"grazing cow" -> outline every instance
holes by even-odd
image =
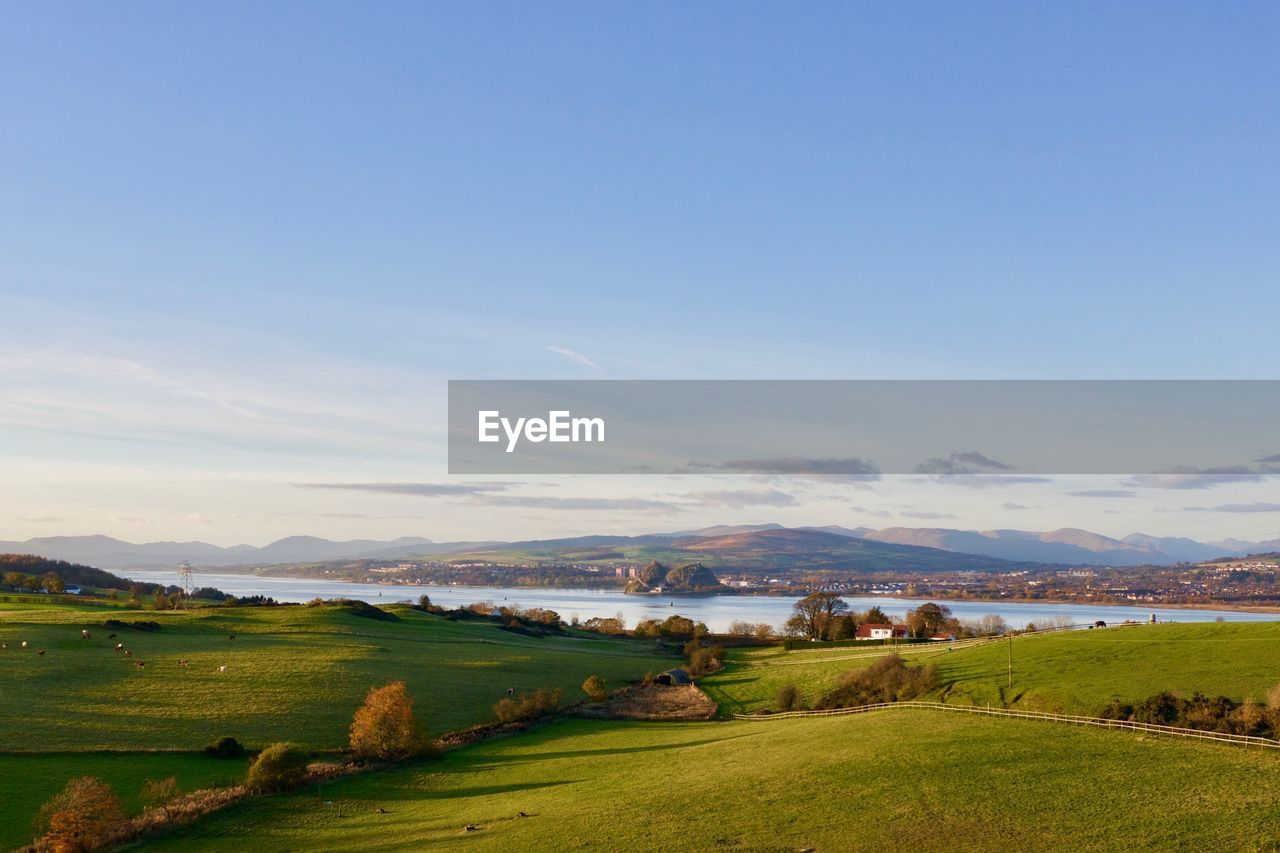
[[[479,828],[473,824],[468,824],[465,828],[465,832],[471,832],[478,831]]]
[[[227,667],[226,665],[222,665],[218,667],[217,671],[220,673],[226,673],[227,671]]]
[[[229,636],[229,640],[234,640],[236,639],[236,635],[234,634],[230,634]]]
[[[24,649],[28,647],[28,642],[26,641],[22,641],[21,644],[21,648],[25,648]]]
[[[41,649],[37,651],[37,655],[40,656],[44,656],[46,652],[44,649]]]
[[[82,639],[90,639],[90,631],[82,629],[81,633]]]
[[[7,649],[8,649],[8,643],[6,642],[2,642],[4,643],[0,644],[0,648]]]
[[[145,663],[141,661],[136,661],[135,664],[136,669],[140,670],[145,667]]]
[[[117,635],[116,633],[113,633],[109,634],[108,639],[116,639]]]
[[[514,689],[513,687],[509,687],[507,691],[507,696],[510,697],[514,695]]]
[[[124,655],[127,657],[131,657],[131,651],[126,649],[125,651],[124,649]]]
[[[182,659],[178,661],[180,667],[187,667],[189,662],[189,661],[185,659]]]
[[[113,649],[118,652],[123,650],[124,649],[123,644],[118,642]]]

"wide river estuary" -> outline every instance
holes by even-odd
[[[675,613],[706,623],[714,631],[726,631],[731,621],[764,622],[779,628],[789,616],[797,597],[729,595],[671,596],[626,595],[622,592],[564,588],[510,588],[428,585],[382,585],[311,579],[200,572],[195,577],[196,586],[212,586],[236,596],[265,595],[281,602],[303,602],[316,598],[354,598],[377,604],[416,600],[420,594],[427,594],[433,603],[448,607],[488,601],[498,605],[547,608],[558,612],[563,619],[623,616],[629,628],[645,618],[663,619]],[[1074,623],[1148,621],[1154,613],[1158,621],[1267,621],[1280,619],[1280,613],[1030,602],[952,601],[933,599],[947,605],[960,620],[975,620],[987,614],[999,615],[1013,628],[1062,616],[1068,616]],[[883,596],[849,596],[844,599],[855,612],[877,605],[892,618],[899,618],[921,601]],[[177,571],[137,571],[125,573],[137,581],[171,584],[180,583]]]

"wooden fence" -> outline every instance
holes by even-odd
[[[823,710],[797,711],[763,714],[733,714],[734,719],[754,721],[778,720],[802,717],[837,716],[893,709],[914,709],[946,711],[997,717],[1039,720],[1073,725],[1117,729],[1123,729],[1226,743],[1243,746],[1267,749],[1280,749],[1280,741],[1254,736],[1238,735],[1132,721],[1009,709],[908,701],[909,702],[881,703],[857,707]]]

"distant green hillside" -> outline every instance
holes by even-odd
[[[939,571],[1003,571],[1040,564],[1021,563],[930,548],[879,542],[809,529],[774,529],[749,531],[722,536],[674,539],[663,537],[596,537],[528,542],[438,557],[450,561],[480,560],[500,564],[578,563],[599,564],[623,562],[648,563],[654,561],[667,565],[699,563],[716,572],[750,570],[782,574],[814,570],[857,572],[896,570]]]
[[[931,698],[951,703],[1012,707],[1093,715],[1112,699],[1139,700],[1162,691],[1226,695],[1239,701],[1251,697],[1261,701],[1280,678],[1280,622],[1147,625],[1068,632],[1013,638],[1013,687],[1008,687],[1009,646],[1006,641],[950,652],[945,646],[907,645],[898,649],[912,661],[936,663],[939,668],[940,686]],[[749,712],[773,706],[779,686],[793,683],[803,695],[813,697],[831,688],[843,672],[868,665],[878,655],[892,650],[820,647],[786,653],[779,648],[732,650],[725,670],[702,680],[702,687],[721,704],[723,712]]]
[[[52,573],[58,576],[66,586],[79,586],[109,589],[128,590],[134,582],[106,571],[88,566],[26,554],[0,554],[0,579],[11,572],[40,576]],[[137,584],[147,593],[163,588],[156,584]]]

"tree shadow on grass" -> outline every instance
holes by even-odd
[[[750,684],[757,682],[758,678],[749,677],[741,676],[743,677],[725,678],[717,678],[714,682],[709,682],[703,685],[704,689],[718,689],[729,685]]]
[[[587,780],[575,779],[476,786],[444,789],[403,786],[389,786],[374,793],[362,792],[360,799],[371,803],[453,799],[500,795],[580,783]]]
[[[551,751],[532,753],[503,753],[481,763],[475,762],[456,770],[487,769],[515,763],[523,763],[561,758],[583,758],[625,755],[676,750],[712,744],[720,744],[741,738],[754,736],[758,733],[746,733],[725,737],[707,738],[698,740],[640,746],[611,748]]]

